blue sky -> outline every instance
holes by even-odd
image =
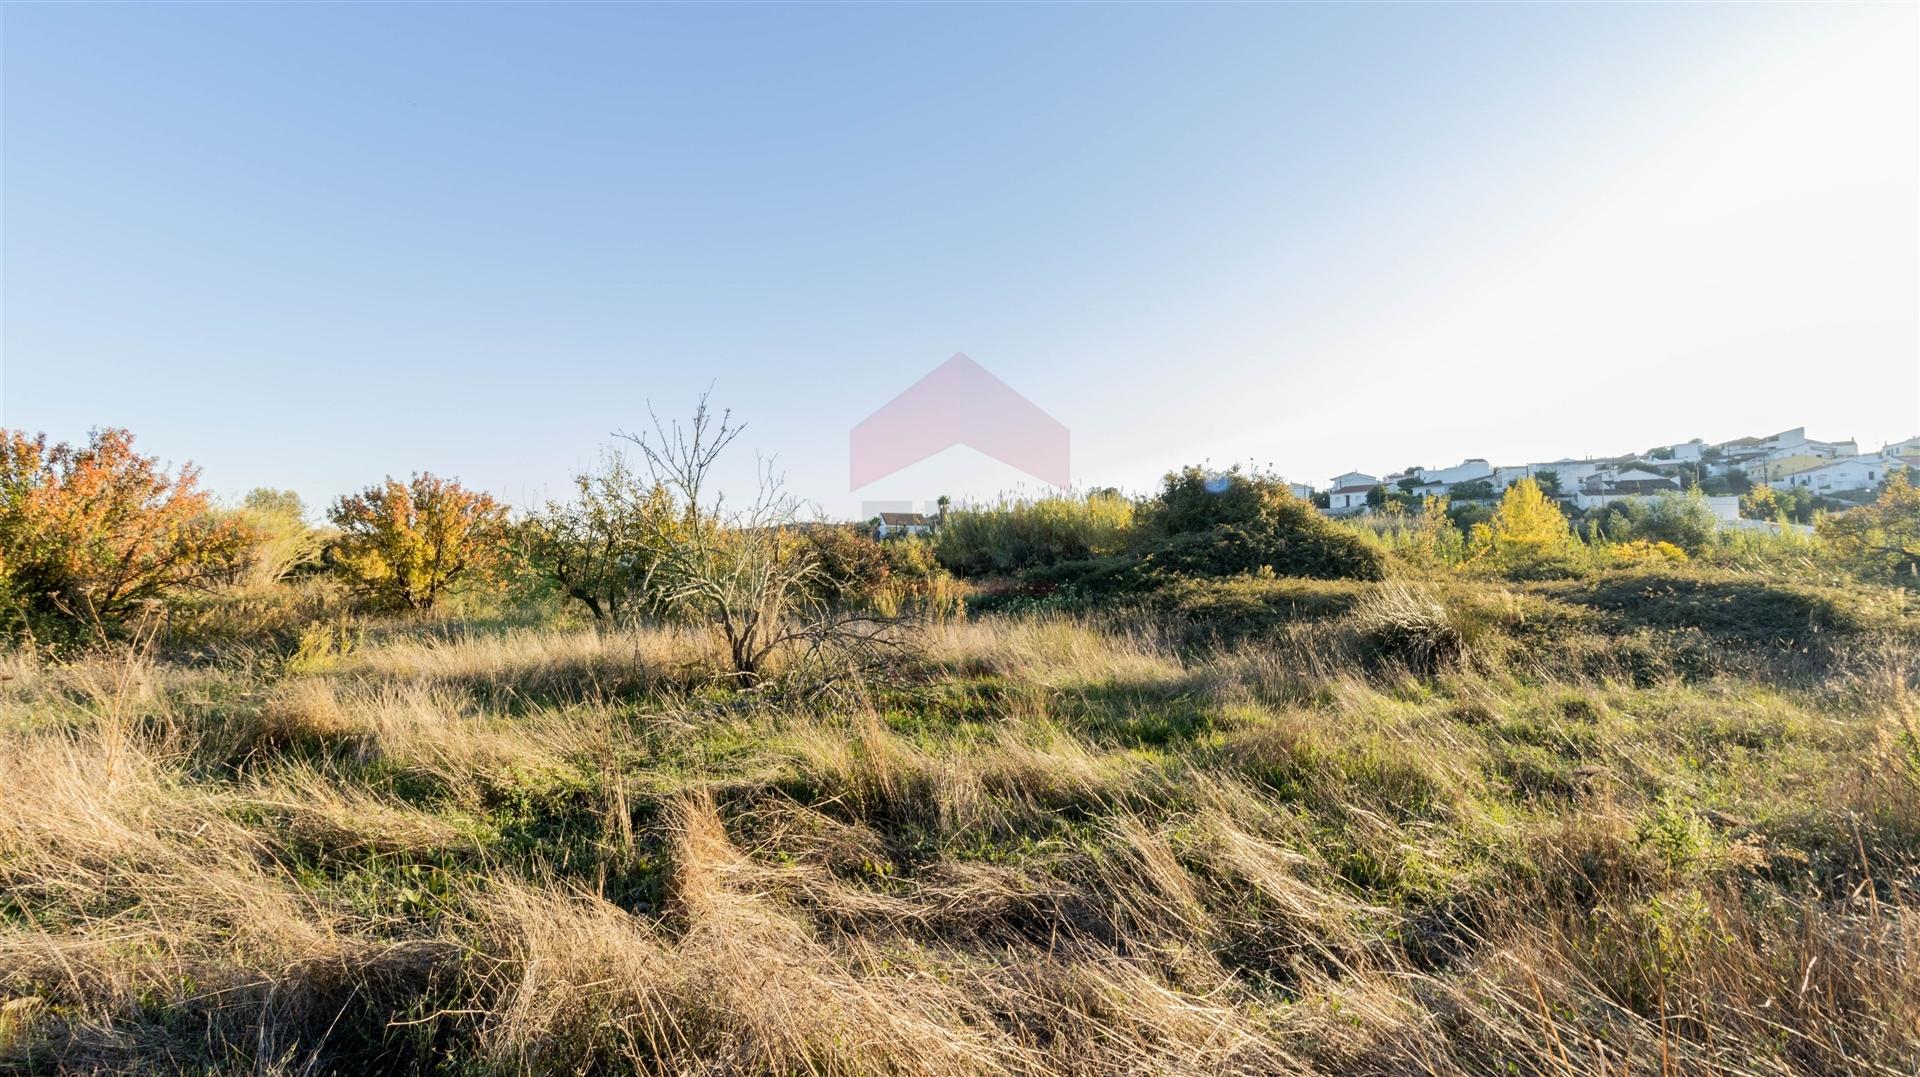
[[[706,385],[750,425],[728,479],[741,485],[757,452],[776,456],[794,490],[841,514],[868,501],[993,494],[1022,479],[964,448],[858,491],[847,490],[847,430],[944,358],[963,350],[1072,428],[1076,481],[1139,488],[1181,462],[1254,460],[1316,484],[1338,471],[1601,453],[1795,427],[1873,443],[1920,432],[1920,9],[1910,6],[890,6],[10,5],[0,9],[5,72],[0,422],[71,439],[98,424],[130,426],[148,452],[197,462],[218,491],[290,485],[315,505],[391,473],[449,473],[524,505],[550,494],[655,406],[683,411]]]

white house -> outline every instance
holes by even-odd
[[[1582,509],[1601,507],[1631,498],[1680,492],[1680,484],[1672,478],[1646,469],[1627,467],[1606,470],[1584,481],[1573,496],[1574,505]]]
[[[1530,477],[1532,473],[1529,465],[1496,466],[1490,481],[1496,492],[1502,491],[1522,479]]]
[[[1807,438],[1804,426],[1761,438],[1740,438],[1717,446],[1722,452],[1724,466],[1754,467],[1761,461],[1776,461],[1805,456],[1834,459],[1859,455],[1855,440],[1825,441]]]
[[[1379,480],[1373,476],[1358,472],[1349,472],[1334,477],[1329,492],[1328,513],[1335,515],[1347,515],[1365,511],[1367,493],[1379,486]]]
[[[1454,467],[1439,469],[1419,469],[1417,473],[1422,487],[1431,486],[1449,487],[1459,483],[1480,480],[1491,480],[1496,470],[1484,459],[1472,458]]]
[[[879,521],[875,529],[875,536],[882,539],[907,535],[926,535],[932,531],[932,523],[923,514],[915,513],[881,512],[878,517]]]
[[[1721,524],[1737,524],[1740,520],[1740,497],[1733,495],[1704,495],[1703,498]]]
[[[1804,426],[1759,439],[1756,447],[1771,456],[1778,455],[1791,455],[1805,451],[1809,443]]]
[[[1538,480],[1543,472],[1551,472],[1557,477],[1559,489],[1563,496],[1572,494],[1582,488],[1583,484],[1601,471],[1604,465],[1600,462],[1589,460],[1576,460],[1568,458],[1556,461],[1525,465],[1529,476]]]
[[[1794,472],[1770,481],[1769,485],[1778,489],[1800,488],[1823,494],[1871,489],[1887,478],[1889,464],[1882,456],[1851,456]]]

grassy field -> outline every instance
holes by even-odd
[[[1920,1050],[1920,609],[1895,589],[1779,583],[1695,569],[1530,584],[1444,579],[1363,583],[1249,579],[1193,588],[1162,606],[1129,612],[992,614],[920,627],[890,669],[824,692],[740,691],[715,680],[711,640],[695,631],[364,618],[317,645],[189,653],[148,642],[56,661],[12,658],[0,678],[0,1070],[29,1072],[1054,1074],[1137,1073],[1912,1074]]]

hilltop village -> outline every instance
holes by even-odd
[[[1744,503],[1751,510],[1756,486],[1776,492],[1769,504],[1786,504],[1797,517],[1817,510],[1840,511],[1871,499],[1893,469],[1920,466],[1920,436],[1864,453],[1853,439],[1828,441],[1810,438],[1802,427],[1762,437],[1744,437],[1714,444],[1695,439],[1616,457],[1559,460],[1498,466],[1476,457],[1446,468],[1413,467],[1380,476],[1356,470],[1337,475],[1322,489],[1294,484],[1295,492],[1312,500],[1332,516],[1355,516],[1432,496],[1446,496],[1456,503],[1494,500],[1513,483],[1528,477],[1570,508],[1583,511],[1602,508],[1625,499],[1698,490],[1725,523],[1738,523]]]

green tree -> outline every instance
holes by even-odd
[[[1114,491],[1094,491],[1083,497],[1060,495],[1028,500],[1004,499],[995,503],[952,508],[933,538],[934,550],[945,567],[960,575],[1006,572],[1113,554],[1124,548],[1135,515],[1134,504]]]
[[[261,487],[251,491],[243,498],[242,507],[248,511],[278,516],[296,520],[306,520],[307,506],[296,491]]]
[[[1366,494],[1365,503],[1371,508],[1393,513],[1404,512],[1407,502],[1404,495],[1391,493],[1388,487],[1381,485],[1375,485]]]
[[[619,454],[609,454],[598,470],[575,476],[576,497],[567,502],[551,502],[526,520],[519,530],[525,561],[568,596],[582,604],[600,625],[612,623],[632,613],[645,578],[659,559],[660,543],[668,540],[680,520],[665,487],[642,480]]]
[[[1729,467],[1725,472],[1715,475],[1706,475],[1697,465],[1690,486],[1696,486],[1704,493],[1715,496],[1734,496],[1746,494],[1753,489],[1753,484],[1743,469]]]
[[[308,523],[305,502],[294,491],[258,488],[244,496],[240,509],[223,512],[250,533],[249,545],[232,563],[225,582],[246,589],[268,588],[293,575],[317,570],[325,543],[321,533]]]
[[[1462,533],[1449,515],[1450,501],[1447,497],[1430,496],[1422,499],[1422,510],[1405,551],[1408,556],[1421,563],[1432,565],[1445,565],[1459,563],[1465,557],[1465,541]]]
[[[1775,488],[1765,485],[1756,485],[1740,500],[1740,513],[1743,518],[1772,521],[1782,521],[1804,524],[1811,523],[1819,507],[1819,496],[1802,487]]]

